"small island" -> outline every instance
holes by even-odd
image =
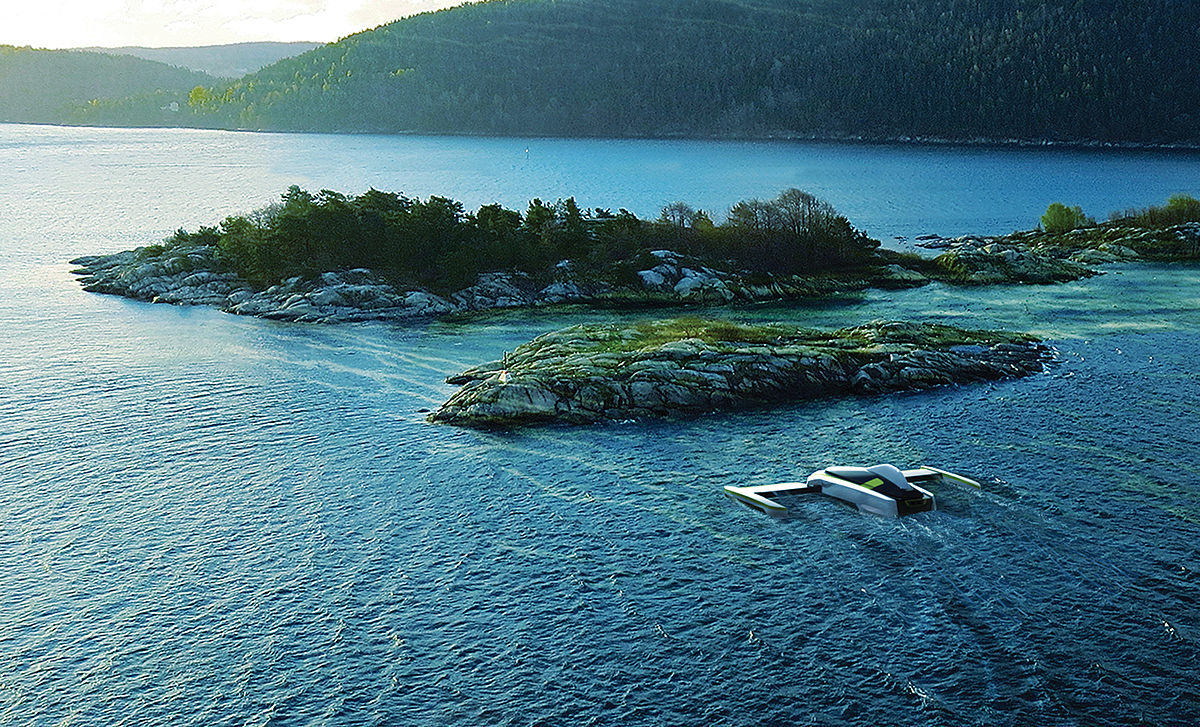
[[[625,325],[580,325],[544,334],[496,361],[477,366],[446,380],[462,387],[429,417],[430,421],[470,426],[507,426],[559,422],[578,424],[634,419],[691,416],[711,412],[761,407],[836,395],[869,395],[1027,376],[1040,372],[1053,356],[1053,349],[1027,334],[962,329],[926,323],[876,322],[853,328],[825,331],[778,326],[745,326],[723,321],[685,318]]]
[[[1155,206],[1112,213],[1108,221],[1100,223],[1086,216],[1080,208],[1057,203],[1050,204],[1037,229],[993,237],[966,236],[951,240],[933,239],[918,243],[923,247],[944,249],[933,261],[937,268],[958,284],[1035,283],[1065,282],[1097,274],[1096,266],[1119,262],[1183,262],[1200,260],[1200,201],[1187,195],[1173,195],[1165,206]]]
[[[439,196],[421,200],[375,190],[353,197],[326,190],[314,194],[292,186],[277,205],[191,232],[181,229],[162,243],[111,255],[74,259],[85,290],[156,302],[211,305],[232,313],[295,321],[398,320],[501,308],[576,303],[613,306],[703,304],[800,299],[874,285],[899,286],[925,284],[926,276],[906,268],[825,202],[799,190],[787,190],[771,201],[747,200],[736,204],[720,224],[682,202],[667,206],[658,220],[642,220],[626,210],[582,210],[572,197],[550,204],[534,198],[523,213],[492,204],[467,214],[460,203]]]
[[[313,194],[292,186],[278,204],[192,232],[181,229],[160,244],[73,260],[84,290],[161,303],[212,306],[231,313],[288,321],[331,323],[370,320],[409,320],[495,309],[572,303],[606,307],[703,305],[802,300],[863,289],[917,287],[937,280],[950,284],[1051,284],[1098,275],[1096,266],[1119,260],[1200,260],[1200,203],[1189,197],[1172,198],[1167,207],[1128,212],[1100,225],[1067,211],[1067,220],[1044,218],[1044,229],[1003,236],[924,240],[922,246],[943,248],[935,258],[887,249],[857,229],[827,203],[797,189],[786,190],[772,200],[745,200],[734,205],[720,224],[681,201],[664,207],[658,220],[643,220],[625,210],[581,210],[572,197],[552,204],[533,199],[524,214],[493,203],[467,214],[460,203],[441,197],[418,200],[375,190],[353,197],[326,190]]]

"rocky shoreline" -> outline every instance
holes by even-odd
[[[1034,230],[993,237],[965,236],[951,239],[929,236],[917,242],[918,247],[943,250],[933,261],[941,279],[958,284],[1003,284],[1007,283],[1048,284],[1072,281],[1101,274],[1095,267],[1118,262],[1195,260],[1200,256],[1200,223],[1187,223],[1159,229],[1106,224],[1057,233]]]
[[[521,272],[482,273],[472,286],[443,296],[423,289],[406,289],[367,269],[326,272],[312,279],[295,277],[261,290],[223,268],[212,246],[156,245],[108,255],[85,256],[72,260],[84,290],[158,303],[211,306],[230,313],[284,321],[331,323],[372,320],[400,321],[497,309],[575,303],[597,305],[710,305],[798,300],[863,289],[917,287],[936,280],[954,284],[1048,284],[1077,280],[1099,274],[1096,266],[1123,261],[1193,259],[1200,255],[1200,222],[1158,230],[1130,227],[1101,226],[1057,234],[1033,231],[993,237],[964,236],[952,239],[923,239],[918,245],[942,250],[932,261],[895,254],[884,257],[880,265],[855,276],[781,276],[725,270],[668,250],[653,251],[646,267],[619,285],[610,277],[578,275],[566,261],[559,266],[552,281],[537,281]]]
[[[760,407],[836,395],[867,395],[1027,376],[1041,371],[1054,354],[1052,349],[1028,335],[991,331],[969,331],[941,325],[900,322],[874,322],[863,326],[829,332],[777,327],[744,327],[722,322],[680,319],[624,326],[575,326],[540,336],[497,361],[481,365],[446,380],[462,387],[429,417],[430,421],[469,426],[506,426],[558,422],[579,424],[618,420],[686,416],[718,411]]]
[[[108,255],[79,257],[71,261],[85,291],[118,295],[148,302],[211,306],[230,313],[285,321],[331,323],[371,320],[408,320],[497,309],[576,303],[604,305],[698,305],[796,300],[871,287],[911,287],[929,283],[929,278],[896,265],[885,266],[868,277],[852,278],[753,275],[717,269],[666,249],[650,253],[656,264],[637,272],[637,279],[623,285],[575,275],[568,264],[560,265],[553,281],[541,284],[522,272],[481,273],[474,285],[448,295],[438,295],[423,289],[403,290],[370,270],[358,269],[325,273],[313,279],[295,277],[258,291],[235,274],[222,271],[212,247],[155,246]]]

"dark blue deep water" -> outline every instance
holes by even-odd
[[[273,201],[289,184],[359,193],[369,187],[521,208],[529,198],[578,197],[581,206],[624,207],[646,216],[676,198],[715,210],[794,185],[820,194],[876,238],[1031,228],[1051,200],[1082,205],[1089,214],[1160,202],[1176,191],[1200,196],[1200,157],[1171,153],[680,142],[431,139],[0,127],[0,725],[1194,725],[1200,713],[1200,267],[1121,265],[1092,280],[1058,286],[873,292],[811,306],[746,308],[712,312],[739,320],[838,326],[889,317],[1033,331],[1057,347],[1058,362],[1035,378],[896,396],[818,402],[693,420],[488,432],[429,425],[423,416],[451,393],[443,378],[550,329],[583,321],[645,316],[615,312],[516,312],[451,323],[322,327],[290,325],[85,294],[69,274],[71,257],[130,248]],[[789,520],[773,521],[725,501],[720,487],[800,478],[819,466],[884,462],[941,466],[980,479],[983,491],[942,489],[939,511],[889,522],[821,500],[803,502]]]

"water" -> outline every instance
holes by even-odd
[[[486,433],[427,424],[423,417],[452,391],[441,379],[560,325],[636,314],[508,312],[467,322],[323,327],[284,324],[84,294],[69,274],[71,256],[124,249],[271,202],[290,184],[358,193],[369,187],[521,208],[528,199],[576,196],[582,206],[625,207],[645,217],[676,198],[713,210],[796,185],[826,198],[875,237],[1000,232],[1031,226],[1049,201],[1062,200],[1095,215],[1196,190],[1197,158],[1186,154],[736,143],[343,137],[0,126],[0,672],[0,723],[17,725],[684,724],[1185,725],[1200,717],[1200,556],[1200,457],[1198,351],[1200,268],[1126,265],[1090,281],[1051,287],[878,291],[808,307],[764,306],[721,312],[736,319],[838,326],[883,316],[1032,331],[1055,343],[1060,362],[1035,379],[880,398],[828,401],[687,421]],[[942,491],[942,511],[885,522],[815,499],[780,523],[732,506],[720,486],[788,480],[830,463],[939,464],[984,480],[984,491]]]

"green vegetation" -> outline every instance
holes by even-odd
[[[1133,208],[1111,213],[1104,228],[1133,227],[1158,230],[1186,223],[1200,222],[1200,200],[1184,193],[1170,196],[1165,206],[1150,206],[1146,208]],[[1051,234],[1063,234],[1080,228],[1096,226],[1096,221],[1084,214],[1079,206],[1070,207],[1058,202],[1050,204],[1041,219],[1042,229]]]
[[[1178,194],[1170,197],[1165,207],[1153,206],[1143,209],[1132,209],[1110,215],[1110,221],[1114,224],[1158,229],[1190,222],[1200,222],[1200,201],[1189,195]]]
[[[940,349],[963,345],[992,345],[998,342],[1017,344],[1038,341],[1036,337],[1025,333],[980,329],[964,329],[941,324],[925,323],[916,325],[900,322],[875,322],[854,328],[842,329],[836,332],[837,339],[849,342],[864,351],[883,351],[899,346],[919,345],[926,348]]]
[[[706,215],[680,203],[668,206],[659,221],[643,221],[627,211],[581,210],[572,197],[550,205],[534,198],[523,214],[491,203],[468,215],[457,201],[435,196],[423,201],[372,189],[357,197],[326,190],[312,194],[293,185],[278,204],[249,215],[230,216],[216,227],[177,231],[166,245],[215,246],[221,262],[258,286],[267,286],[293,276],[314,277],[325,271],[368,268],[401,282],[449,293],[472,284],[480,272],[517,270],[547,281],[564,265],[574,272],[624,282],[636,280],[636,271],[657,265],[652,250],[667,249],[706,260],[730,262],[742,268],[765,273],[800,274],[861,267],[876,263],[877,241],[867,238],[829,205],[799,190],[788,190],[772,201],[749,200],[735,205],[726,222],[715,226]]]
[[[1046,232],[1055,233],[1067,232],[1085,226],[1094,225],[1095,221],[1087,217],[1078,206],[1068,208],[1061,203],[1056,202],[1049,205],[1046,212],[1041,218],[1041,223]]]
[[[1176,194],[1169,198],[1166,205],[1112,212],[1106,222],[1099,223],[1085,216],[1079,207],[1067,207],[1060,203],[1051,203],[1042,219],[1042,230],[1026,233],[1015,233],[1012,237],[1043,251],[1050,251],[1057,257],[1064,257],[1085,250],[1126,250],[1145,260],[1192,260],[1200,258],[1200,220],[1200,200],[1185,194]]]
[[[124,123],[139,125],[174,125],[180,121],[180,107],[186,112],[186,106],[170,106],[197,85],[210,86],[218,81],[214,77],[161,63],[132,57],[80,51],[55,51],[0,45],[0,122],[62,123],[76,119],[86,121],[101,109],[117,105],[103,100],[125,98],[121,105],[125,110]]]
[[[782,339],[797,336],[797,329],[778,325],[748,326],[727,321],[692,317],[644,321],[626,325],[602,326],[582,326],[578,330],[587,331],[588,351],[594,353],[625,353],[657,348],[667,344],[688,339],[697,339],[708,345],[732,344],[778,344]]]
[[[1114,0],[1104,3],[1067,0],[610,0],[494,0],[406,18],[282,61],[229,84],[207,81],[204,92],[189,97],[194,84],[175,94],[180,125],[281,130],[411,132],[586,136],[819,136],[824,137],[1089,140],[1158,143],[1200,141],[1200,117],[1195,108],[1195,79],[1200,77],[1200,54],[1195,53],[1200,15],[1169,0]],[[156,116],[165,98],[95,104],[80,111],[80,122],[126,124]]]
[[[877,356],[908,348],[944,349],[962,345],[989,346],[999,343],[1020,344],[1036,342],[1037,338],[1026,333],[960,328],[938,324],[875,321],[858,327],[833,330],[819,330],[781,324],[746,325],[725,320],[694,317],[680,317],[623,324],[583,324],[542,336],[526,346],[530,347],[568,345],[573,352],[592,354],[622,354],[651,351],[683,340],[696,340],[718,351],[763,345],[794,350],[805,347],[820,347],[824,353],[839,357],[849,354],[869,354]]]

